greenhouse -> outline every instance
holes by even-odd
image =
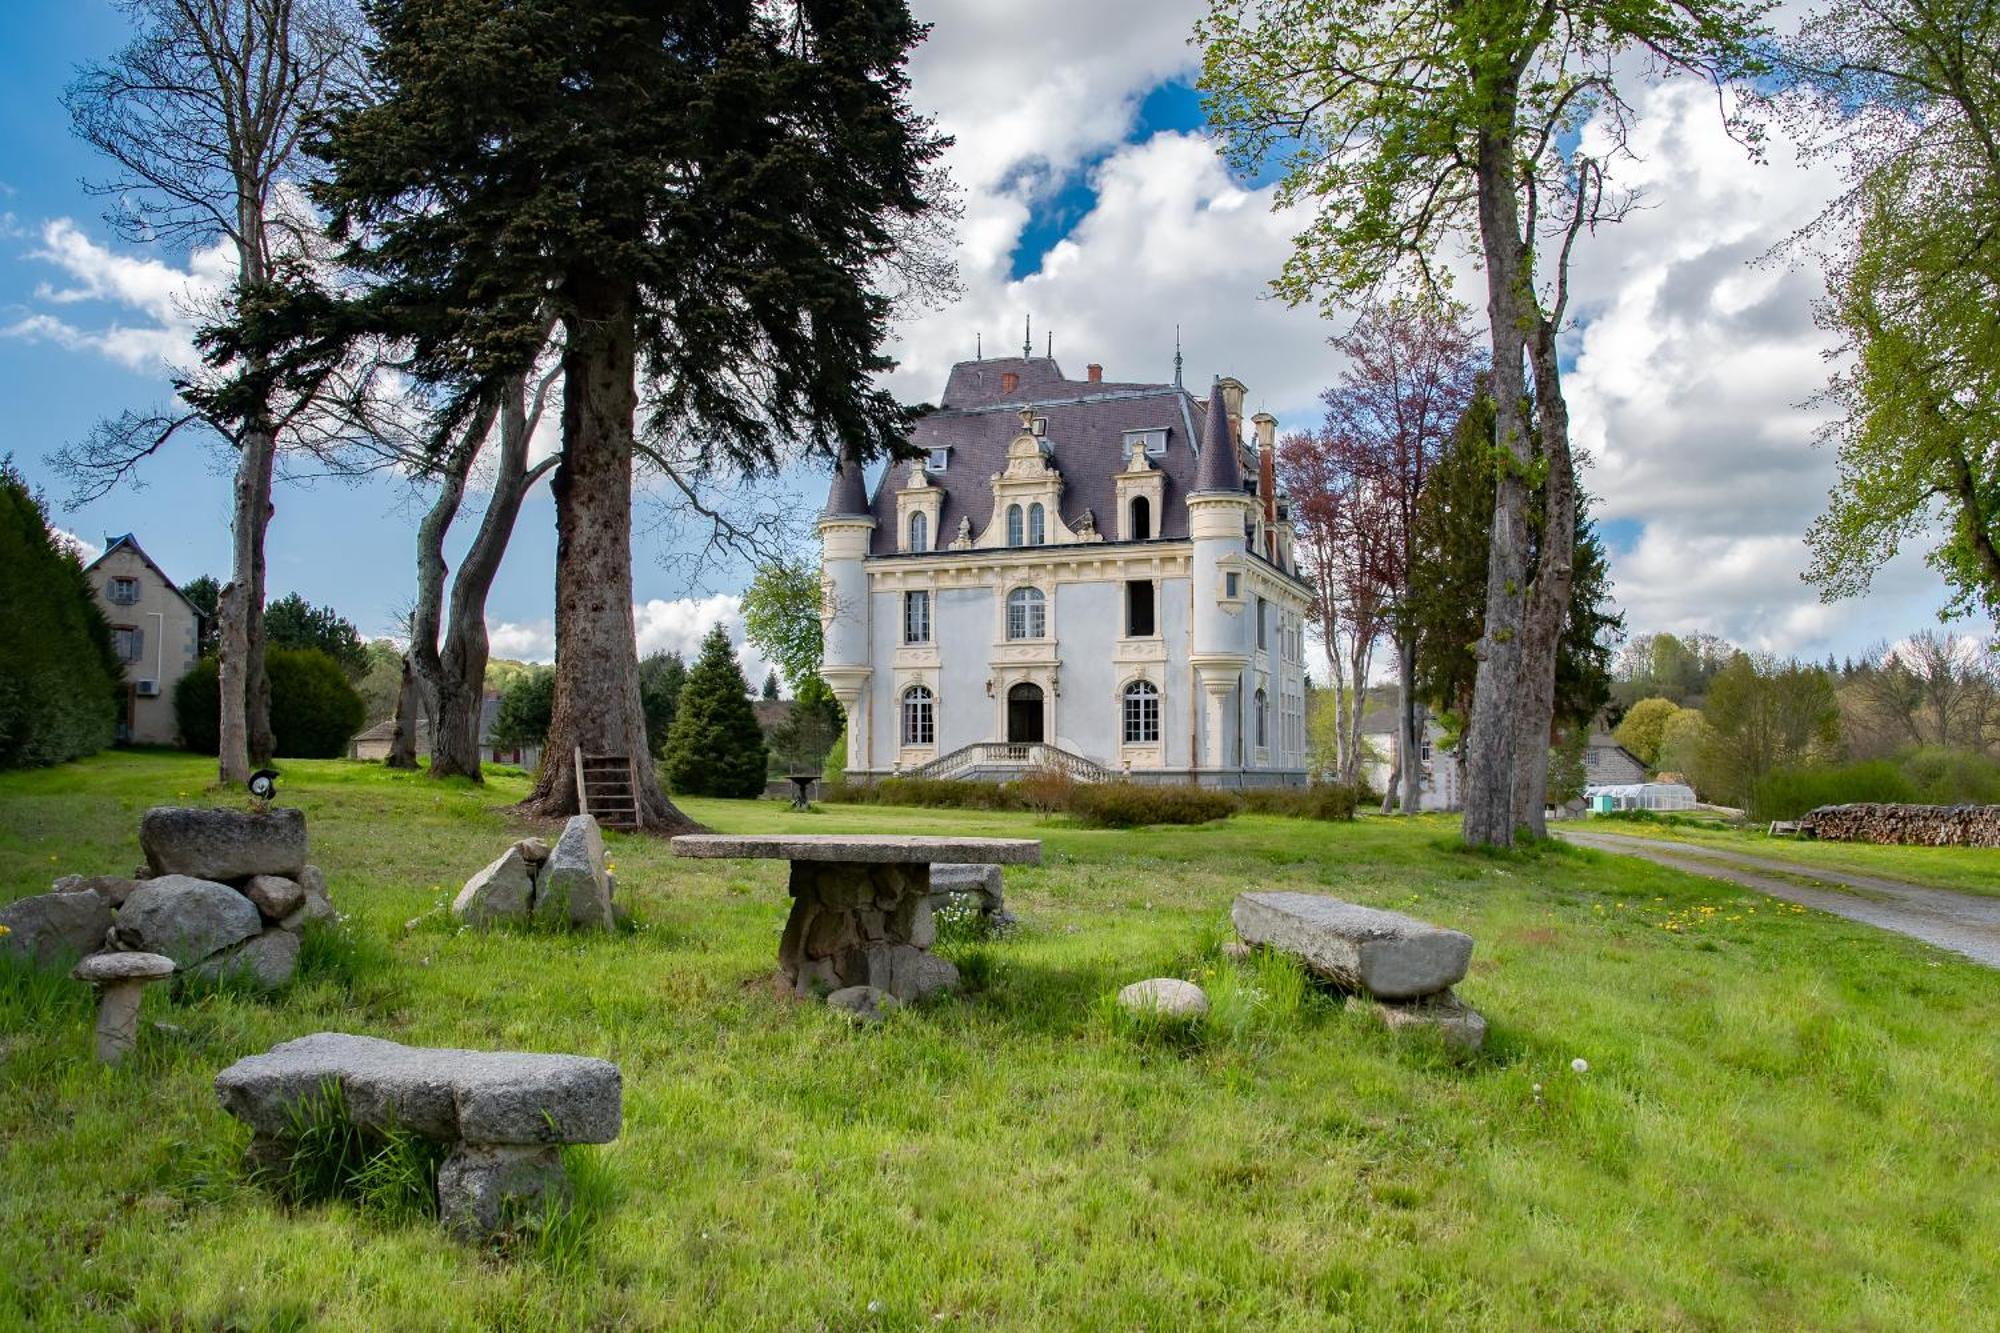
[[[1638,783],[1586,787],[1584,794],[1587,808],[1593,815],[1638,810],[1660,811],[1690,810],[1696,806],[1695,792],[1689,786],[1677,783]]]

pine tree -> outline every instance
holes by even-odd
[[[684,659],[678,651],[649,654],[640,664],[640,682],[642,705],[645,715],[648,752],[656,757],[664,753],[676,714],[680,694],[688,675]]]
[[[778,699],[780,691],[778,676],[775,668],[768,671],[762,687],[761,696],[764,701],[774,701]]]
[[[756,797],[765,787],[768,759],[767,748],[748,696],[748,687],[725,631],[719,625],[705,638],[700,655],[681,690],[661,767],[670,789],[677,794],[728,797]]]

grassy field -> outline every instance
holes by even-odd
[[[2000,849],[1879,845],[1769,836],[1764,825],[1739,826],[1719,823],[1678,821],[1671,823],[1611,818],[1598,822],[1580,820],[1566,826],[1585,832],[1594,831],[1674,840],[1840,871],[1880,876],[1933,887],[2000,896]]]
[[[613,836],[612,857],[637,933],[593,939],[456,932],[439,910],[463,879],[526,829],[499,808],[526,788],[518,777],[475,789],[348,763],[287,763],[284,800],[304,808],[348,935],[281,998],[149,996],[139,1056],[113,1072],[87,1062],[89,1017],[80,986],[13,973],[0,983],[0,1326],[278,1329],[585,1328],[1990,1328],[2000,1301],[2000,975],[1909,941],[1634,861],[1557,848],[1497,858],[1461,853],[1444,821],[1317,824],[1252,817],[1200,828],[1099,833],[1013,815],[852,808],[793,815],[775,803],[689,803],[718,829],[909,830],[1041,836],[1046,864],[1008,873],[1018,935],[952,949],[971,991],[858,1030],[821,1007],[776,999],[768,983],[785,905],[783,863],[675,862],[660,842]],[[617,1060],[625,1076],[625,1132],[587,1170],[598,1206],[566,1245],[471,1249],[434,1228],[338,1204],[287,1207],[240,1173],[247,1133],[219,1111],[209,1081],[231,1060],[325,1028],[419,1043],[584,1052]],[[1218,955],[1232,895],[1261,885],[1321,890],[1467,928],[1479,942],[1462,994],[1492,1021],[1488,1050],[1468,1065],[1387,1034],[1268,960],[1238,967]],[[206,798],[201,760],[109,754],[58,770],[0,776],[0,897],[42,891],[56,872],[129,870],[146,805]],[[1216,1007],[1193,1041],[1166,1043],[1113,1020],[1104,1001],[1124,983],[1155,974],[1200,979]]]

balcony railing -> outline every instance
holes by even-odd
[[[917,768],[910,775],[915,777],[945,779],[960,777],[970,772],[995,769],[1027,771],[1044,768],[1061,771],[1080,781],[1094,782],[1112,779],[1114,772],[1091,760],[1048,743],[982,742],[962,747]]]

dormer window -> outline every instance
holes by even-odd
[[[934,473],[943,473],[947,471],[949,458],[949,447],[939,447],[930,449],[927,464],[927,471]]]
[[[1156,457],[1163,456],[1167,451],[1168,432],[1165,428],[1157,429],[1130,430],[1124,433],[1125,449],[1126,455],[1130,454],[1135,444],[1143,444],[1146,455]]]
[[[1034,417],[1030,424],[1030,433],[1036,437],[1045,437],[1047,432],[1047,419],[1043,417]]]

